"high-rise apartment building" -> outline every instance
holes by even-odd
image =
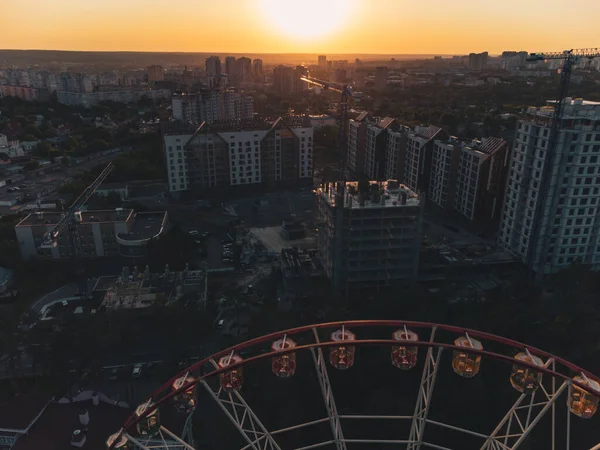
[[[488,52],[481,53],[469,53],[469,70],[480,71],[486,69],[488,60]]]
[[[241,57],[235,61],[235,69],[236,79],[237,83],[247,83],[253,81],[252,60],[246,57]]]
[[[164,134],[164,148],[168,177],[169,191],[174,192],[189,190],[203,190],[261,183],[271,185],[293,185],[301,180],[308,180],[312,179],[313,130],[307,117],[291,117],[270,122],[257,119],[218,121],[211,124],[204,122],[194,130],[189,126],[182,128],[182,124],[173,124]]]
[[[510,161],[508,180],[499,236],[499,243],[520,257],[536,274],[553,273],[577,261],[600,268],[600,103],[578,99],[566,98],[561,126],[558,135],[556,150],[553,159],[549,154],[548,149],[554,104],[542,107],[530,107],[518,123],[513,151]]]
[[[396,179],[403,183],[404,175],[404,169],[406,149],[408,134],[412,131],[409,127],[397,124],[399,126],[387,130],[387,140],[385,154],[384,179]]]
[[[147,71],[148,82],[151,86],[155,83],[160,81],[164,81],[164,69],[162,66],[158,65],[153,65],[149,67],[148,67],[146,71]]]
[[[388,131],[392,131],[397,130],[400,126],[396,120],[392,118],[387,117],[376,123],[371,123],[366,125],[364,175],[368,178],[374,180],[383,180],[385,173],[386,152],[388,140]]]
[[[207,76],[212,77],[218,77],[222,74],[220,58],[217,56],[212,56],[206,59],[206,70]]]
[[[462,141],[453,137],[446,139],[436,139],[433,144],[429,179],[428,196],[429,200],[447,211],[456,211],[470,221],[497,223],[501,212],[506,174],[508,151],[508,143],[501,138],[486,138],[482,140]]]
[[[300,92],[308,90],[308,83],[300,79],[304,77],[308,76],[308,71],[305,66],[299,65],[294,70],[294,81],[293,92]]]
[[[375,290],[387,287],[395,283],[413,280],[417,277],[421,236],[422,206],[418,195],[396,181],[391,180],[386,182],[367,182],[361,187],[358,182],[346,182],[344,189],[337,183],[325,183],[317,192],[317,220],[319,224],[318,243],[319,257],[326,273],[336,291],[341,294],[364,288]]]
[[[275,91],[282,94],[289,94],[294,92],[295,82],[295,72],[294,68],[286,66],[280,65],[273,69],[273,86]]]
[[[429,184],[429,179],[431,163],[431,154],[433,146],[433,140],[441,131],[440,127],[432,126],[426,127],[417,127],[411,132],[407,134],[404,163],[404,174],[403,181],[413,192],[427,192]]]
[[[318,58],[318,66],[322,69],[327,69],[327,59],[326,55],[319,55]]]
[[[254,81],[257,82],[262,82],[264,81],[263,76],[263,61],[260,59],[254,59],[253,62],[253,69]]]
[[[224,90],[212,89],[190,94],[180,94],[172,96],[172,110],[173,118],[180,121],[198,124],[205,121],[211,123],[220,120],[240,120],[252,118],[254,111],[254,103],[252,97],[232,90]]]
[[[347,151],[346,164],[350,172],[351,176],[356,177],[364,173],[365,165],[366,132],[367,126],[373,120],[368,112],[362,112],[354,119],[350,119],[348,125]]]
[[[232,56],[229,56],[225,58],[225,73],[227,74],[228,78],[229,85],[234,86],[235,86],[237,82],[236,73],[236,58]]]

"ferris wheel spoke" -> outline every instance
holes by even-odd
[[[327,365],[321,348],[320,347],[316,349],[311,349],[311,351],[325,404],[337,450],[346,450],[346,446],[340,420],[332,390],[327,370]],[[316,343],[320,343],[319,337],[316,329],[313,328],[313,333]]]
[[[407,450],[419,450],[423,442],[423,438],[425,427],[427,423],[428,415],[432,396],[438,371],[439,364],[443,348],[437,348],[434,355],[434,347],[429,347],[427,351],[426,357],[416,404],[413,416],[409,438],[410,442],[407,447]],[[435,338],[436,327],[433,326],[430,337],[430,342],[433,342]]]
[[[251,448],[254,450],[264,450],[268,449],[277,450],[281,449],[271,434],[265,427],[239,392],[225,392],[222,388],[214,389],[204,379],[200,382],[240,433],[248,445],[243,448]]]
[[[553,406],[562,393],[566,391],[568,384],[567,380],[563,384],[550,395],[545,389],[539,389],[533,392],[530,396],[529,402],[523,403],[527,396],[523,393],[503,418],[481,448],[481,450],[516,450],[527,437],[531,431],[543,417]],[[540,393],[545,397],[542,401],[535,400],[536,395],[541,396]]]

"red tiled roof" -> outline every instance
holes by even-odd
[[[128,409],[100,402],[99,406],[94,406],[91,400],[66,404],[50,403],[43,414],[32,427],[27,435],[20,437],[12,450],[64,450],[70,448],[71,437],[74,430],[82,427],[79,422],[78,414],[83,409],[87,409],[90,419],[87,429],[87,439],[84,446],[84,450],[106,450],[106,439],[112,434],[119,431],[122,425],[132,412]]]

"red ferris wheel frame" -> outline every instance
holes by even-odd
[[[321,353],[321,349],[330,347],[339,346],[339,342],[330,341],[324,342],[319,339],[318,330],[335,330],[345,327],[354,331],[366,328],[405,328],[420,332],[427,330],[432,338],[428,341],[400,341],[393,339],[360,339],[360,331],[352,342],[351,346],[390,346],[402,344],[429,349],[422,382],[426,379],[427,364],[431,364],[429,375],[435,380],[435,363],[432,352],[435,348],[438,352],[438,357],[442,350],[454,350],[482,356],[513,365],[529,368],[563,382],[563,387],[576,386],[600,398],[600,391],[573,379],[573,376],[581,374],[593,382],[600,383],[600,378],[586,370],[564,359],[547,352],[501,336],[466,328],[449,325],[423,322],[392,320],[355,320],[323,323],[299,327],[280,331],[252,339],[230,347],[205,358],[177,374],[153,393],[148,402],[149,407],[142,415],[132,414],[118,433],[119,438],[127,433],[141,421],[154,411],[177,395],[187,391],[208,379],[248,364],[286,354],[309,350],[315,355],[315,351]],[[493,342],[507,347],[513,351],[512,355],[487,350],[457,346],[453,339],[463,335],[489,342]],[[299,345],[293,348],[272,351],[270,344],[278,339],[295,336],[301,336],[306,333],[314,333],[315,342]],[[248,357],[226,367],[219,367],[215,362],[220,358],[258,347],[264,344],[269,344],[268,351]],[[526,352],[547,362],[543,367],[535,364],[513,358],[516,352]],[[449,342],[435,339],[436,331],[450,332],[454,337]],[[191,376],[192,381],[183,384],[177,389],[172,388],[173,382],[179,378]],[[495,449],[513,448],[494,444],[484,448]],[[408,446],[415,449],[420,448],[420,441],[418,446]],[[425,413],[424,424],[428,420]],[[211,368],[207,371],[203,371],[207,367]],[[337,447],[345,449],[345,445]]]

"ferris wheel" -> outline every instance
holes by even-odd
[[[107,442],[107,449],[151,449],[194,450],[198,448],[240,448],[244,450],[270,450],[328,448],[339,450],[386,448],[456,450],[561,449],[588,449],[600,440],[600,428],[593,418],[600,400],[600,378],[559,357],[512,340],[479,331],[432,323],[370,320],[324,323],[285,330],[250,340],[208,357],[182,371],[154,392]],[[235,433],[236,446],[195,446],[192,421],[210,417],[204,410],[213,408]],[[171,427],[175,414],[183,426]],[[212,425],[202,431],[205,435],[215,431]],[[298,419],[293,423],[283,423],[291,417]]]

